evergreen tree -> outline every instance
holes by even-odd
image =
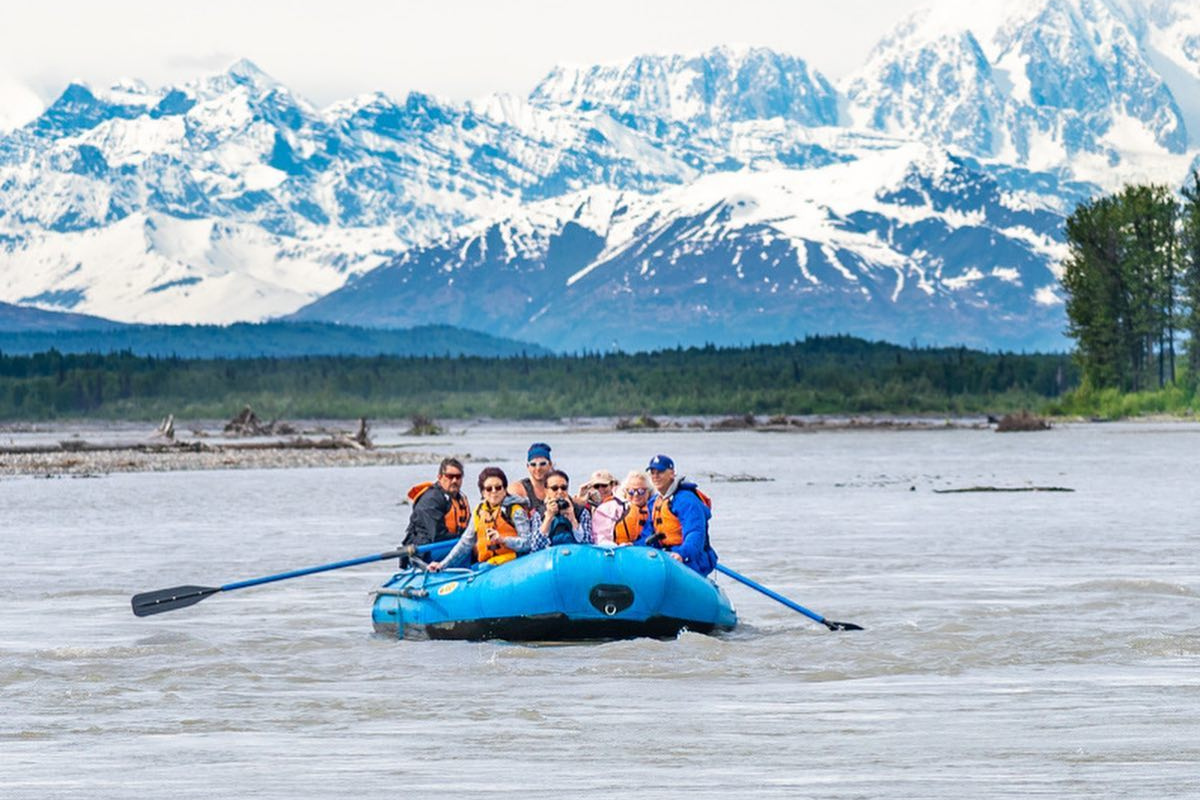
[[[1064,263],[1063,286],[1067,294],[1068,335],[1077,340],[1076,358],[1091,386],[1136,390],[1162,385],[1174,379],[1174,352],[1179,274],[1178,202],[1166,186],[1128,186],[1120,193],[1081,204],[1066,222],[1069,253]]]
[[[1123,250],[1121,208],[1116,197],[1102,197],[1077,207],[1065,224],[1070,253],[1064,263],[1063,286],[1067,294],[1066,309],[1068,320],[1067,334],[1077,342],[1076,358],[1087,382],[1096,387],[1120,386],[1126,379],[1122,371],[1127,344],[1122,318],[1127,317],[1121,266],[1124,256]]]
[[[1191,184],[1184,187],[1182,191],[1185,201],[1181,210],[1180,262],[1180,277],[1182,301],[1186,308],[1183,318],[1184,327],[1188,335],[1187,357],[1188,370],[1194,382],[1200,375],[1200,173],[1193,171]]]

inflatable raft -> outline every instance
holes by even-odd
[[[686,630],[709,634],[734,629],[738,616],[725,594],[715,583],[655,549],[643,547],[608,548],[589,545],[560,545],[536,552],[498,566],[483,565],[470,569],[450,569],[436,573],[418,569],[402,570],[377,591],[372,613],[375,631],[400,638],[535,641],[619,639],[640,637],[671,638]]]

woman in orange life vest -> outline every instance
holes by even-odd
[[[625,515],[614,525],[613,536],[614,543],[619,546],[637,543],[642,536],[650,517],[652,491],[648,477],[644,472],[635,470],[628,473],[623,485],[627,506]]]
[[[640,543],[665,549],[673,557],[703,575],[709,574],[716,567],[717,555],[710,545],[708,532],[711,503],[695,484],[676,474],[673,460],[664,455],[656,455],[650,462],[647,469],[658,495],[650,512],[650,519]]]
[[[470,515],[469,502],[461,490],[464,471],[461,462],[454,458],[446,458],[441,461],[436,482],[428,482],[416,485],[409,490],[408,496],[414,505],[403,544],[421,546],[458,537],[467,527]]]
[[[507,493],[508,482],[505,473],[499,467],[486,467],[479,473],[478,484],[483,499],[475,509],[472,522],[446,557],[429,565],[430,570],[436,572],[463,562],[487,563],[497,565],[514,559],[519,555],[536,549],[525,499]],[[474,556],[468,562],[467,556]]]

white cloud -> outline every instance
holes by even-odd
[[[51,100],[73,78],[103,87],[129,75],[157,85],[182,81],[245,57],[320,106],[375,89],[400,97],[414,89],[462,101],[499,91],[524,95],[557,63],[614,62],[647,52],[698,52],[719,44],[742,43],[767,46],[802,57],[832,78],[854,69],[881,35],[924,0],[740,0],[610,0],[602,4],[563,3],[559,0],[403,0],[345,0],[337,5],[309,0],[217,0],[187,4],[146,0],[70,1],[7,8],[0,36],[0,74],[12,75]]]
[[[44,105],[40,97],[29,87],[11,78],[0,75],[0,133],[25,124],[37,116],[43,109]]]

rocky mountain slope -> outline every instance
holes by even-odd
[[[498,96],[464,105],[414,93],[400,102],[377,93],[318,109],[246,61],[183,85],[153,88],[131,81],[103,91],[72,84],[36,120],[0,136],[0,300],[140,322],[225,323],[285,316],[371,325],[450,322],[573,348],[616,342],[629,347],[668,327],[661,344],[788,338],[817,332],[851,332],[896,340],[1038,348],[1062,346],[1062,309],[1055,287],[1063,218],[1080,198],[1134,179],[1180,184],[1200,153],[1200,12],[1182,0],[1012,0],[979,8],[949,2],[912,16],[881,41],[861,68],[835,86],[799,56],[750,47],[723,47],[695,55],[642,56],[624,64],[555,69],[525,98]]]

